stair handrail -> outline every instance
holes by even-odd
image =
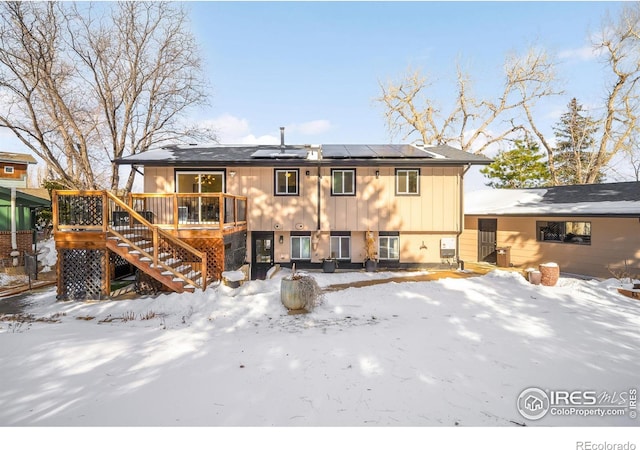
[[[126,203],[112,193],[107,191],[106,196],[122,209],[129,213],[131,220],[135,220],[152,231],[153,241],[153,256],[147,253],[121,234],[109,226],[111,232],[132,246],[146,256],[151,258],[155,267],[161,266],[169,271],[189,284],[197,288],[199,287],[204,291],[207,285],[207,257],[206,253],[200,251],[148,221]],[[202,286],[198,286],[198,284],[158,259],[158,236],[161,236],[176,246],[180,247],[201,259],[201,266]],[[104,217],[104,221],[108,224],[108,217]]]

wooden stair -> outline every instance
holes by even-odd
[[[179,293],[188,292],[194,292],[195,287],[176,275],[171,271],[163,266],[167,266],[189,279],[197,283],[201,280],[202,276],[201,272],[191,270],[190,266],[184,264],[178,259],[173,258],[171,254],[167,253],[159,253],[158,258],[159,266],[155,266],[151,257],[146,255],[136,248],[137,247],[141,249],[149,255],[154,254],[153,243],[140,236],[136,236],[135,234],[126,236],[129,242],[126,241],[109,231],[107,238],[107,248],[113,252],[119,255],[145,273],[172,290]]]

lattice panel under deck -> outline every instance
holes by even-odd
[[[106,272],[107,250],[67,249],[59,249],[61,269],[59,282],[60,288],[59,300],[99,300],[106,296],[105,288],[106,278]]]
[[[221,280],[221,275],[224,270],[224,244],[222,238],[208,239],[200,239],[196,238],[194,239],[184,239],[185,242],[202,252],[207,253],[207,269],[208,277],[217,280]]]

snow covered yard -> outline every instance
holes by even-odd
[[[156,298],[95,303],[55,303],[55,290],[35,295],[27,313],[44,321],[0,322],[0,354],[2,377],[0,392],[0,426],[72,426],[202,426],[513,426],[517,424],[557,426],[638,426],[638,419],[615,417],[546,416],[537,422],[522,418],[515,405],[524,388],[613,391],[626,391],[640,384],[640,302],[622,296],[609,286],[616,281],[600,282],[561,278],[557,287],[533,286],[517,273],[498,271],[476,278],[385,284],[326,293],[325,303],[308,315],[288,315],[279,298],[279,284],[286,271],[273,280],[248,282],[236,290],[221,285],[202,294],[162,295]],[[399,274],[319,274],[314,274],[321,286]]]

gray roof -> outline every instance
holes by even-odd
[[[207,146],[193,145],[169,146],[114,160],[116,164],[127,165],[181,166],[223,165],[272,166],[291,165],[294,159],[297,165],[386,165],[390,164],[399,165],[458,165],[463,164],[486,165],[492,162],[489,158],[462,151],[445,145],[429,147],[421,147],[405,144],[358,145],[352,144],[330,144],[318,146],[287,145],[283,147],[279,145],[255,145],[251,146],[235,145],[211,145]],[[308,157],[309,153],[317,150],[321,147],[322,157],[320,161]]]
[[[640,201],[640,182],[620,182],[612,183],[559,186],[545,188],[546,192],[541,202],[543,204],[574,203],[612,201]]]
[[[33,156],[29,154],[10,152],[0,152],[0,162],[11,163],[36,164],[38,164],[36,160]]]
[[[640,216],[640,182],[621,182],[613,183],[579,185],[526,189],[491,189],[472,192],[465,195],[465,214],[476,215],[508,215],[531,216],[621,216],[636,217]]]

